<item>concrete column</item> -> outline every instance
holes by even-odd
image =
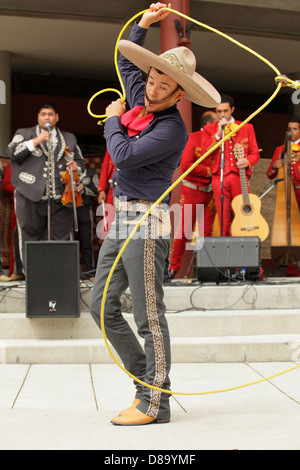
[[[11,56],[9,52],[0,51],[0,124],[0,156],[5,156],[6,149],[11,139]]]
[[[191,47],[191,40],[186,36],[186,31],[187,21],[181,17],[172,13],[165,20],[161,22],[161,52],[180,46]],[[184,98],[181,102],[178,103],[178,107],[186,126],[188,133],[192,132],[192,103]],[[172,9],[180,12],[190,17],[190,0],[172,0]],[[183,278],[186,274],[189,276],[187,272],[191,257],[191,252],[186,251],[183,256],[181,262],[181,267],[177,275],[178,278]],[[179,203],[181,183],[173,189],[170,202],[171,206]],[[181,173],[180,165],[176,170],[173,177],[173,182],[178,179]],[[179,33],[175,25],[174,20],[179,20],[182,31],[182,37]],[[173,227],[173,232],[174,234],[175,227]]]
[[[186,37],[185,29],[187,21],[181,17],[172,13],[165,20],[161,22],[161,52],[180,46],[190,47],[191,43],[190,39]],[[192,106],[190,101],[184,99],[177,105],[189,133],[192,132]],[[180,12],[188,16],[190,15],[190,0],[172,0],[172,9]],[[179,20],[183,34],[182,38],[175,26],[174,20]]]

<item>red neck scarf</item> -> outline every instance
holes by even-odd
[[[125,113],[121,117],[121,124],[127,128],[129,137],[134,136],[138,134],[147,127],[154,117],[153,113],[146,113],[148,114],[143,113],[144,107],[142,106],[137,106]]]

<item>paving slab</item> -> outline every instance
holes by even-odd
[[[154,451],[191,452],[196,454],[202,450],[300,450],[300,368],[279,376],[271,380],[230,391],[218,391],[241,386],[281,372],[296,366],[292,363],[279,363],[173,364],[171,373],[172,389],[177,394],[171,398],[172,420],[167,424],[132,427],[121,427],[112,425],[109,420],[131,404],[134,392],[132,381],[116,364],[71,364],[0,365],[0,450],[101,450],[100,459],[111,458],[112,454],[119,455],[143,451],[144,460]],[[185,395],[185,393],[201,393],[201,395]]]

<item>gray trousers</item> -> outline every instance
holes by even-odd
[[[104,325],[107,338],[118,353],[126,369],[137,378],[156,387],[170,389],[169,373],[171,364],[169,331],[165,314],[165,306],[163,300],[163,270],[170,243],[169,237],[158,237],[156,227],[160,222],[154,217],[149,217],[149,223],[141,227],[127,246],[115,269],[108,288],[105,305],[104,318]],[[103,292],[108,275],[115,260],[128,235],[134,227],[136,214],[124,212],[117,214],[109,234],[104,241],[100,251],[90,308],[91,314],[99,327]],[[169,399],[171,395],[150,389],[135,381],[136,391],[135,397],[141,400],[138,409],[149,416],[160,419],[166,419],[170,417]],[[133,313],[139,335],[144,339],[144,349],[123,316],[121,310],[120,295],[129,287],[132,298]]]

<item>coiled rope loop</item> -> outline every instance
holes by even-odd
[[[110,355],[116,364],[130,377],[137,382],[146,387],[160,392],[175,395],[202,395],[220,393],[235,390],[270,380],[276,377],[296,369],[300,367],[299,365],[274,375],[256,381],[230,388],[219,390],[200,392],[176,392],[160,388],[146,383],[136,377],[124,368],[117,359],[112,352],[106,336],[104,321],[104,316],[105,304],[108,288],[115,269],[122,255],[133,236],[143,222],[161,201],[200,163],[211,153],[214,151],[247,123],[266,108],[275,98],[283,86],[288,86],[296,89],[300,88],[300,81],[294,81],[281,74],[279,70],[268,60],[253,50],[226,34],[210,26],[200,22],[188,16],[170,8],[165,8],[165,10],[180,16],[190,21],[219,35],[252,54],[271,68],[276,73],[275,82],[277,86],[274,92],[266,102],[246,119],[233,131],[221,140],[207,152],[203,155],[166,190],[161,196],[149,209],[135,226],[123,245],[114,262],[106,282],[103,293],[100,316],[101,329],[106,346]],[[125,25],[122,29],[118,37],[115,48],[114,57],[115,66],[122,91],[111,88],[103,89],[92,96],[88,103],[87,108],[90,115],[101,120],[97,123],[101,125],[107,120],[106,115],[97,115],[91,112],[91,104],[97,96],[106,92],[116,92],[124,103],[126,99],[126,94],[119,70],[117,61],[118,51],[118,44],[128,26],[140,16],[149,11],[149,8],[133,16]]]

